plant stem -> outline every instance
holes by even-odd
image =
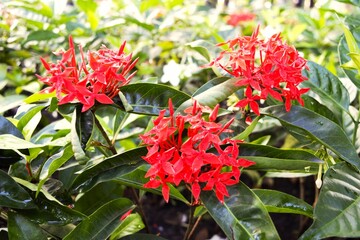
[[[147,232],[147,233],[151,233],[146,216],[143,209],[141,202],[138,195],[136,191],[133,187],[130,187],[131,191],[139,210],[139,214],[140,214],[144,222],[145,228]]]
[[[108,145],[109,150],[115,155],[116,153],[117,155],[117,152],[114,146],[109,138],[107,134],[101,125],[101,124],[96,117],[95,113],[93,111],[94,117],[94,121],[96,126],[97,126],[101,133]]]
[[[189,240],[191,236],[194,230],[192,229],[195,228],[197,224],[195,226],[194,222],[194,218],[195,206],[193,204],[190,206],[189,217],[189,221],[188,226],[186,232],[184,236],[184,240]],[[192,197],[191,201],[192,203],[193,201],[193,197]]]

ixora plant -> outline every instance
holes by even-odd
[[[30,96],[13,117],[0,117],[0,164],[9,168],[8,172],[0,171],[0,216],[8,222],[7,232],[11,239],[163,239],[155,233],[137,233],[147,224],[137,190],[161,194],[167,203],[172,199],[189,205],[190,219],[184,239],[190,239],[199,218],[208,213],[218,224],[229,239],[280,239],[269,213],[284,213],[301,214],[313,219],[313,224],[301,235],[300,239],[317,239],[334,236],[343,237],[360,237],[360,224],[357,218],[360,214],[360,168],[358,132],[359,113],[350,103],[348,90],[337,77],[322,67],[301,57],[295,48],[286,44],[278,33],[267,40],[260,39],[258,27],[251,36],[242,36],[217,45],[223,49],[208,65],[219,76],[209,81],[191,95],[164,85],[152,83],[131,82],[138,59],[133,60],[131,54],[125,54],[125,42],[117,52],[104,47],[96,51],[84,52],[80,45],[78,58],[73,40],[69,37],[69,49],[56,52],[58,60],[53,63],[44,58],[40,59],[47,73],[37,77],[48,87],[38,93]],[[315,175],[320,192],[314,208],[303,200],[279,191],[263,189],[252,189],[240,181],[240,176],[250,170],[295,176]],[[358,78],[360,50],[355,38],[359,32],[352,23],[350,30],[344,27],[345,36],[339,44],[340,55],[347,77],[359,88]],[[282,149],[249,141],[252,131],[281,125],[297,140],[292,148]],[[124,194],[124,186],[133,188],[133,201]],[[55,119],[45,124],[41,123],[42,115],[51,114]],[[229,111],[224,102],[230,95],[235,100]],[[232,128],[234,121],[248,123],[245,128]],[[143,121],[145,116],[153,116],[152,121]],[[207,50],[196,48],[203,54]]]

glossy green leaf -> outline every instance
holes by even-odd
[[[302,75],[307,76],[308,80],[302,83],[302,87],[306,87],[319,96],[319,101],[328,107],[339,119],[342,111],[348,112],[349,104],[349,96],[348,92],[339,79],[325,68],[313,62],[308,61],[307,65],[310,69],[308,71],[304,70]]]
[[[121,87],[121,90],[128,102],[133,108],[132,112],[142,114],[154,115],[158,115],[161,110],[168,108],[168,99],[171,98],[175,109],[180,105],[186,100],[190,99],[190,96],[186,94],[171,87],[159,84],[143,83],[134,83],[136,84],[131,84]],[[115,102],[120,106],[121,106],[121,102]]]
[[[107,182],[100,183],[94,187],[90,190],[81,195],[81,197],[77,199],[74,205],[74,210],[81,212],[87,216],[92,214],[99,208],[103,205],[110,201],[123,197],[123,192],[124,186],[114,181],[109,181]]]
[[[145,147],[142,147],[118,154],[104,160],[98,164],[90,168],[86,169],[82,172],[77,177],[72,185],[72,189],[81,189],[85,191],[90,189],[100,182],[108,181],[128,173],[134,170],[145,162],[141,157],[146,155],[147,151]]]
[[[71,133],[70,131],[71,138],[71,142],[73,149],[75,159],[81,163],[87,162],[89,159],[86,155],[84,151],[85,147],[84,142],[82,138],[83,129],[82,128],[82,123],[85,121],[82,121],[82,115],[83,114],[79,113],[79,108],[73,112],[71,123]],[[92,114],[91,112],[90,115]],[[86,135],[88,134],[87,132]]]
[[[113,180],[115,180],[119,182],[119,183],[139,189],[154,193],[160,195],[162,195],[161,188],[154,189],[146,188],[143,187],[145,183],[147,183],[149,179],[145,178],[145,175],[149,167],[145,165],[140,167],[134,171],[131,172],[127,174],[120,176]],[[170,198],[176,199],[183,202],[188,205],[190,204],[188,200],[183,196],[177,188],[171,185],[170,186]]]
[[[352,58],[348,55],[349,53],[349,48],[346,41],[345,37],[342,37],[340,41],[338,47],[340,62],[342,64],[348,63],[351,59]],[[360,79],[358,76],[358,71],[354,69],[343,69],[345,73],[358,89],[360,89]],[[350,30],[358,46],[360,46],[360,28],[358,28]]]
[[[341,158],[360,169],[360,160],[354,147],[345,133],[337,124],[318,114],[299,106],[293,106],[290,112],[286,112],[283,106],[274,106],[263,109],[263,113],[277,119],[287,128],[293,132],[297,132],[312,141],[314,141],[323,145],[330,149]]]
[[[8,217],[8,231],[9,239],[14,240],[46,240],[48,239],[44,231],[36,224],[31,221],[27,218],[15,212],[9,212]]]
[[[120,217],[127,212],[135,207],[132,202],[128,199],[124,198],[120,198],[109,202],[100,208],[87,218],[82,221],[77,227],[66,236],[65,236],[64,240],[72,240],[85,239],[89,240],[102,239],[107,239],[111,234],[121,223]]]
[[[302,235],[300,239],[317,239],[331,237],[360,237],[360,223],[358,220],[358,216],[360,216],[360,176],[359,172],[346,163],[344,162],[333,166],[325,173],[323,180],[323,185],[321,189],[319,197],[314,210],[314,221],[310,228]]]
[[[275,213],[284,213],[301,214],[307,216],[311,218],[313,217],[313,210],[312,206],[307,203],[303,200],[282,192],[268,189],[253,189],[253,192],[258,196],[265,206],[268,212]]]
[[[15,108],[19,106],[23,103],[23,100],[27,97],[23,95],[10,95],[4,97],[0,96],[0,113],[3,113],[11,109]]]
[[[137,213],[133,213],[135,214],[131,214],[124,219],[115,231],[111,234],[110,239],[111,240],[119,239],[125,236],[127,236],[135,233],[139,231],[145,227],[140,215]]]
[[[193,99],[195,99],[196,100],[201,104],[205,106],[213,107],[218,103],[219,103],[224,100],[229,96],[239,89],[239,87],[236,87],[235,84],[237,80],[236,78],[233,78],[223,82],[221,78],[218,81],[222,82],[198,94],[191,99],[188,100],[183,103],[177,110],[178,111],[182,111],[193,104]]]
[[[3,134],[1,135],[0,136],[0,149],[21,149],[40,148],[46,146],[60,146],[64,145],[64,142],[62,141],[56,141],[56,140],[49,143],[43,144],[35,144],[31,142],[27,141],[23,139],[10,134]]]
[[[39,30],[37,31],[31,31],[30,33],[25,40],[25,44],[26,42],[35,41],[47,41],[51,39],[58,38],[60,37],[60,35],[49,30]]]
[[[39,180],[38,187],[36,195],[38,194],[43,185],[52,174],[56,171],[66,162],[74,155],[71,145],[67,145],[64,149],[48,158],[46,161],[43,165],[39,176]]]
[[[320,103],[314,98],[310,96],[306,95],[303,95],[302,98],[304,101],[304,107],[323,116],[336,123],[339,124],[344,121],[342,121],[335,117],[334,113],[330,110],[327,106]],[[351,118],[349,118],[347,113],[343,111],[343,115],[346,115],[349,119],[351,122]],[[345,125],[344,122],[343,125]]]
[[[255,118],[249,126],[245,129],[243,129],[245,130],[234,137],[232,139],[240,140],[244,140],[252,133],[256,126],[260,118],[259,116]]]
[[[72,209],[67,206],[63,205],[57,201],[52,201],[47,198],[41,191],[37,197],[34,201],[37,207],[36,209],[26,209],[18,210],[19,213],[28,218],[32,221],[39,224],[52,224],[61,225],[78,222],[87,217],[81,213],[76,211]],[[36,191],[36,186],[35,189]]]
[[[239,156],[241,157],[255,162],[256,164],[249,167],[249,169],[265,171],[286,171],[304,173],[315,173],[318,171],[319,165],[323,163],[319,158],[307,151],[299,149],[279,149],[274,147],[256,144],[244,143],[239,146]]]
[[[0,170],[0,206],[4,207],[22,209],[29,209],[34,208],[36,207],[30,195],[18,184],[17,184],[15,180],[6,173],[4,171]]]
[[[203,191],[200,197],[209,213],[221,228],[229,239],[264,239],[268,240],[275,239],[280,239],[271,219],[265,207],[258,197],[244,184],[241,181],[239,184],[228,188],[230,197],[225,198],[224,204],[220,203],[213,191]]]
[[[120,239],[123,240],[138,240],[142,239],[151,240],[166,240],[165,238],[158,236],[150,234],[138,233],[131,235],[123,237],[123,238]]]
[[[20,160],[21,160],[21,156],[16,153],[17,152],[10,150],[13,148],[6,148],[9,150],[4,149],[0,149],[0,166],[6,166],[14,163]],[[8,120],[4,117],[0,115],[0,136],[3,134],[10,134],[16,137],[23,139],[23,136],[21,132]]]

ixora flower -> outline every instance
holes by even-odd
[[[237,86],[244,86],[245,97],[236,104],[237,107],[245,108],[249,107],[255,114],[260,115],[258,100],[265,100],[269,95],[282,102],[285,100],[285,105],[286,111],[290,111],[292,100],[296,100],[302,105],[304,104],[301,95],[307,92],[309,88],[299,88],[299,84],[308,79],[302,75],[302,71],[306,66],[306,60],[300,56],[297,50],[292,46],[290,46],[283,42],[279,34],[275,34],[266,41],[258,38],[259,28],[258,26],[251,36],[241,36],[223,43],[218,44],[218,46],[228,45],[228,49],[219,53],[221,54],[208,65],[212,66],[216,66],[220,67],[233,76],[239,79],[236,83]]]
[[[240,12],[238,13],[234,13],[230,14],[227,20],[227,24],[235,27],[236,26],[240,23],[242,22],[246,22],[254,20],[256,17],[256,15],[252,13],[246,12]]]
[[[91,108],[97,101],[103,104],[113,104],[113,98],[120,92],[119,87],[128,84],[135,73],[128,74],[136,64],[138,59],[132,60],[132,54],[124,55],[125,41],[117,52],[111,50],[103,46],[97,52],[89,51],[85,55],[80,45],[79,47],[81,58],[81,64],[77,63],[74,44],[71,35],[69,38],[69,50],[62,50],[54,54],[62,58],[55,63],[49,63],[43,58],[40,59],[47,72],[46,77],[38,76],[39,80],[50,86],[41,91],[48,93],[55,91],[60,104],[74,102],[79,102],[83,105],[82,110],[84,112]]]
[[[149,188],[157,188],[161,186],[164,199],[168,202],[169,198],[169,184],[179,185],[183,181],[191,191],[194,198],[194,203],[198,203],[201,190],[206,191],[214,190],[220,202],[224,202],[224,196],[229,196],[226,186],[238,184],[240,176],[240,168],[251,166],[256,163],[245,159],[238,158],[239,152],[238,144],[240,140],[232,140],[227,138],[222,140],[220,138],[221,133],[231,131],[228,129],[234,118],[224,125],[215,122],[218,112],[219,104],[213,110],[208,107],[202,106],[195,101],[193,105],[184,111],[186,115],[179,114],[175,116],[171,100],[169,98],[169,108],[170,116],[165,116],[166,110],[162,110],[159,115],[154,121],[154,127],[148,132],[140,136],[141,140],[147,145],[148,154],[142,158],[151,165],[145,176],[151,179],[143,186]],[[208,120],[203,116],[204,112],[209,114]],[[211,147],[213,151],[208,151]]]

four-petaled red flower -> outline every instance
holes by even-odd
[[[308,79],[302,75],[302,71],[306,66],[306,60],[300,56],[297,50],[292,46],[290,46],[283,42],[279,34],[275,34],[266,41],[262,40],[258,38],[259,26],[251,36],[244,36],[235,38],[223,43],[218,44],[218,46],[227,45],[229,50],[222,51],[218,57],[209,64],[210,66],[214,65],[220,67],[233,76],[239,79],[235,85],[245,87],[245,98],[236,103],[238,107],[245,108],[249,106],[252,111],[260,115],[258,100],[266,100],[269,95],[275,99],[281,101],[285,101],[286,112],[290,110],[292,100],[296,100],[303,106],[302,94],[306,93],[310,89],[306,88],[300,89],[298,84]]]
[[[251,166],[255,163],[245,159],[238,158],[239,152],[238,144],[240,140],[232,140],[227,138],[222,140],[220,138],[221,133],[230,131],[228,128],[234,119],[231,119],[227,124],[223,125],[215,122],[218,112],[219,104],[213,110],[208,107],[202,106],[195,101],[193,105],[184,111],[186,115],[179,114],[175,116],[171,100],[169,98],[169,117],[165,116],[166,110],[162,110],[159,115],[154,121],[154,127],[148,132],[140,136],[144,144],[147,144],[148,154],[142,158],[149,163],[150,167],[145,176],[151,179],[143,186],[149,188],[155,188],[162,187],[162,193],[165,200],[169,201],[169,186],[172,184],[178,185],[183,181],[191,191],[196,203],[198,202],[201,190],[207,191],[214,190],[218,199],[222,202],[224,201],[224,196],[229,196],[226,186],[233,185],[239,182],[240,172],[240,168]],[[208,121],[203,115],[203,113],[209,113]]]
[[[119,93],[120,87],[129,83],[135,72],[129,75],[129,73],[136,63],[138,59],[132,60],[132,54],[128,55],[124,54],[125,42],[121,45],[120,50],[116,52],[109,49],[104,46],[99,50],[95,52],[89,51],[86,58],[81,46],[79,46],[81,61],[79,65],[76,60],[74,43],[71,37],[69,37],[69,49],[66,51],[60,51],[54,54],[61,56],[61,60],[56,63],[48,63],[45,59],[41,58],[40,59],[47,72],[47,77],[37,76],[41,81],[50,86],[42,91],[47,93],[55,91],[60,104],[74,102],[79,102],[83,105],[82,110],[84,112],[91,108],[97,101],[103,104],[113,104],[113,98]]]

